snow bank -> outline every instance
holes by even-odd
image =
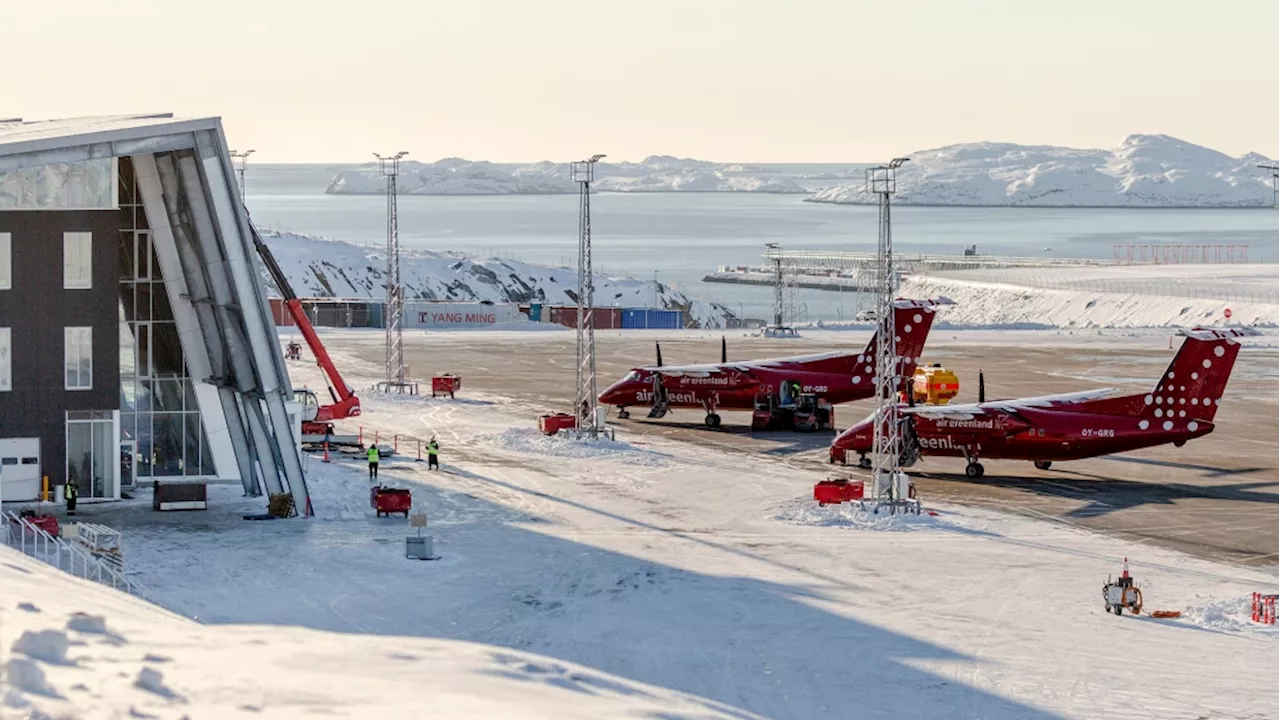
[[[1266,635],[1277,635],[1277,626],[1251,622],[1251,596],[1243,596],[1223,601],[1213,601],[1193,606],[1183,611],[1182,617],[1177,620],[1183,622],[1219,631],[1230,632],[1256,633]]]
[[[534,455],[544,457],[548,456],[578,459],[609,459],[622,460],[631,465],[654,467],[669,465],[671,460],[663,454],[640,448],[625,442],[601,438],[595,441],[581,441],[567,434],[547,436],[534,429],[522,428],[512,428],[499,433],[480,437],[480,442],[494,445],[503,450]]]
[[[484,301],[503,303],[541,302],[551,304],[576,304],[577,270],[498,259],[477,260],[450,253],[423,252],[404,249],[401,256],[401,272],[407,300]],[[299,297],[372,298],[385,298],[385,253],[348,243],[293,233],[261,231],[262,236]],[[726,306],[696,300],[663,284],[648,280],[599,275],[595,277],[595,302],[600,307],[645,307],[653,305],[655,294],[662,308],[687,310],[698,327],[721,328],[732,314]],[[265,287],[274,286],[263,268]]]
[[[805,189],[788,177],[770,173],[762,168],[737,164],[727,165],[670,156],[649,156],[639,163],[597,163],[594,187],[597,191],[632,192],[715,192],[808,193]],[[503,164],[447,158],[432,163],[402,162],[398,190],[403,195],[469,195],[562,194],[578,192],[578,184],[572,181],[570,163],[541,162],[530,164]],[[377,194],[385,192],[385,180],[375,163],[340,172],[333,178],[326,192],[332,194]]]
[[[1112,272],[1115,268],[1056,269],[1003,274],[998,277],[1005,282],[971,279],[963,273],[912,276],[903,282],[899,294],[909,297],[949,297],[957,303],[939,310],[938,327],[1031,328],[1066,327],[1175,327],[1239,325],[1274,328],[1280,321],[1280,306],[1276,299],[1276,266],[1249,266],[1257,270],[1222,279],[1197,280],[1167,275],[1168,269],[1151,270],[1147,280],[1136,274],[1129,279],[1118,279]],[[1226,308],[1233,313],[1228,320],[1223,313]],[[1226,299],[1235,296],[1246,301]]]
[[[339,718],[421,717],[426,707],[436,717],[547,718],[660,717],[752,718],[757,716],[712,701],[527,652],[463,641],[314,631],[292,626],[202,625],[103,586],[74,578],[0,545],[0,624],[9,640],[0,650],[4,671],[0,711],[5,717],[298,717],[317,714]],[[97,621],[87,629],[79,619],[91,608]]]
[[[939,516],[926,513],[918,515],[902,514],[874,513],[869,505],[863,506],[857,503],[848,503],[820,508],[811,497],[804,497],[782,505],[772,517],[773,520],[800,526],[815,527],[835,527],[878,532],[902,532],[952,530],[962,530],[961,526],[942,520]]]
[[[1269,159],[1253,153],[1237,158],[1166,135],[1131,135],[1112,151],[986,142],[954,145],[911,153],[911,161],[898,170],[894,203],[924,205],[1090,207],[1271,207],[1274,199],[1270,175],[1255,166]],[[827,188],[814,195],[807,201],[846,204],[874,204],[876,200],[860,177],[854,182]]]

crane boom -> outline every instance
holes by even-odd
[[[251,222],[250,226],[256,250],[281,293],[284,304],[324,373],[333,403],[318,407],[314,422],[319,424],[360,415],[361,408],[359,399],[339,373],[305,313],[299,300],[273,255]]]

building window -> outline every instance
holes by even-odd
[[[66,327],[65,332],[65,374],[66,382],[65,386],[67,390],[83,390],[92,389],[92,327]]]
[[[12,355],[11,332],[10,328],[5,327],[0,329],[0,392],[12,390]]]
[[[92,287],[92,281],[91,232],[64,232],[64,289],[88,289]]]
[[[11,235],[8,233],[0,233],[0,290],[8,290],[12,288],[11,253]]]

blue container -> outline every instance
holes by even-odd
[[[643,308],[624,308],[621,312],[621,329],[645,329],[647,321],[647,311]]]
[[[530,303],[529,319],[532,321],[537,322],[541,320],[542,303]]]
[[[369,327],[377,328],[381,328],[385,327],[385,320],[384,318],[385,302],[370,302],[368,306],[369,310]]]
[[[647,309],[648,327],[651,329],[681,329],[683,326],[683,312],[676,310],[671,310]]]

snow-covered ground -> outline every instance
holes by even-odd
[[[532,301],[553,304],[576,304],[577,269],[537,265],[511,260],[492,259],[478,260],[453,254],[405,250],[401,251],[401,273],[408,300],[487,301],[503,303]],[[292,233],[265,231],[261,235],[299,297],[385,298],[386,253],[343,242]],[[597,275],[594,281],[596,306],[651,307],[656,296],[659,305],[667,309],[687,308],[700,327],[723,327],[732,313],[724,306],[693,299],[666,285],[645,280]],[[274,286],[261,267],[268,289]]]
[[[793,180],[757,167],[717,163],[667,156],[649,156],[639,163],[620,163],[600,162],[596,165],[594,189],[598,191],[629,192],[715,192],[804,193],[809,192]],[[484,195],[577,193],[578,185],[573,181],[569,163],[540,162],[529,164],[506,164],[447,158],[431,163],[402,161],[398,191],[408,195]],[[385,180],[376,163],[338,172],[325,192],[332,194],[379,194],[385,191]]]
[[[162,605],[205,626],[128,615],[117,597],[101,602],[39,580],[10,583],[32,569],[21,563],[0,563],[4,628],[60,630],[72,610],[108,615],[108,628],[129,642],[117,646],[73,631],[71,655],[94,674],[41,659],[4,643],[24,682],[9,693],[51,714],[72,704],[97,708],[91,693],[114,693],[153,712],[162,702],[128,685],[149,662],[174,693],[231,706],[336,709],[353,717],[408,692],[418,708],[454,707],[471,717],[513,717],[512,702],[531,715],[559,706],[567,716],[719,717],[824,718],[828,717],[1091,718],[1122,712],[1134,718],[1273,717],[1277,714],[1277,635],[1248,621],[1247,595],[1277,587],[1276,571],[1218,564],[1045,521],[977,509],[931,505],[938,515],[904,521],[862,516],[847,507],[816,509],[808,496],[823,474],[789,458],[625,434],[597,449],[535,433],[535,407],[469,389],[459,400],[364,396],[363,432],[399,436],[402,454],[383,463],[382,481],[413,490],[415,507],[426,511],[439,560],[421,563],[403,558],[405,520],[373,518],[364,469],[358,461],[308,462],[317,519],[248,523],[239,516],[262,508],[233,487],[215,487],[207,513],[152,513],[145,493],[135,501],[93,507],[94,519],[124,529],[128,572]],[[1100,588],[1127,555],[1148,609],[1183,609],[1186,619],[1166,621],[1104,613]],[[441,441],[443,472],[430,473],[414,460],[413,440],[434,435]],[[32,665],[65,700],[54,700],[29,689]],[[343,368],[366,368],[346,353],[338,332],[329,348]],[[317,382],[313,368],[294,366],[295,383]],[[148,652],[173,658],[172,664],[144,660]],[[42,613],[17,609],[20,602],[34,603]],[[442,348],[460,334],[441,333]],[[348,378],[363,387],[374,377]]]
[[[1256,165],[1273,161],[1253,152],[1238,158],[1166,135],[1130,135],[1113,150],[1036,146],[988,142],[960,144],[910,153],[911,160],[898,170],[894,203],[924,205],[1086,207],[1272,207],[1273,197],[1271,175]],[[817,192],[809,201],[846,204],[874,204],[876,200],[861,178]]]
[[[233,718],[272,717],[405,718],[426,716],[456,718],[747,717],[742,713],[707,700],[617,677],[577,664],[512,649],[444,639],[322,632],[288,624],[258,625],[201,624],[97,584],[71,577],[0,545],[0,718]]]
[[[957,303],[940,311],[939,323],[965,327],[1162,327],[1219,326],[1229,324],[1274,327],[1280,322],[1280,274],[1276,265],[1136,265],[1068,268],[1023,268],[946,272],[913,275],[902,284],[900,294],[909,297],[947,296]]]

